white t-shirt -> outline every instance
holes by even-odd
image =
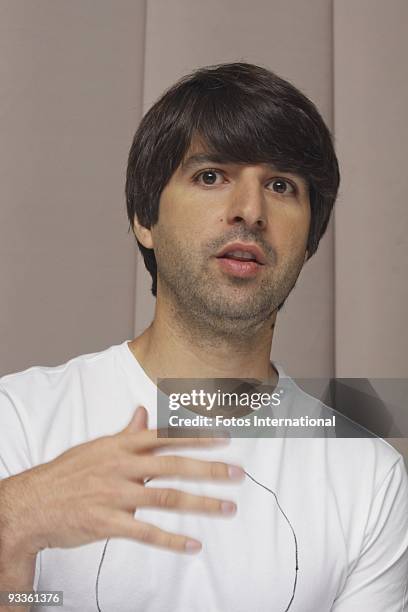
[[[285,612],[363,612],[400,612],[408,608],[408,477],[401,455],[385,441],[377,438],[257,438],[232,438],[229,445],[217,448],[177,449],[177,454],[209,460],[219,460],[242,465],[249,475],[242,481],[226,482],[155,479],[145,486],[171,486],[193,493],[236,501],[237,514],[227,517],[151,509],[137,509],[136,517],[171,531],[199,539],[204,544],[201,552],[189,555],[165,550],[125,538],[113,538],[70,549],[45,549],[37,555],[34,589],[64,592],[64,610],[89,612],[100,609],[104,612]],[[156,427],[157,389],[132,354],[126,341],[98,353],[79,356],[58,367],[35,367],[0,378],[0,479],[53,459],[75,445],[122,430],[128,424],[137,406],[143,404],[149,412],[149,428]],[[275,363],[281,382],[285,379],[292,391],[285,399],[300,407],[310,407],[316,400],[303,392]],[[289,608],[296,576],[295,541],[291,526],[296,536],[298,551],[298,572],[294,598]]]

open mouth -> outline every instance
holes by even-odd
[[[237,241],[226,244],[216,256],[220,268],[226,275],[238,278],[250,278],[259,275],[267,262],[266,258],[262,249],[256,243],[242,242]]]
[[[219,259],[229,259],[237,261],[246,262],[254,262],[260,265],[265,265],[257,260],[257,256],[247,251],[233,250],[235,251],[229,251],[222,255],[218,256]]]
[[[265,263],[259,261],[258,257],[255,253],[245,250],[235,249],[233,250],[227,250],[217,256],[217,260],[222,271],[228,275],[238,278],[249,278],[254,277],[259,274]]]

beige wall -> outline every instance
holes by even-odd
[[[123,195],[126,160],[133,132],[141,114],[141,92],[144,50],[144,3],[136,0],[1,0],[0,5],[0,78],[1,84],[0,111],[0,284],[0,375],[36,364],[58,364],[77,354],[99,350],[133,334],[136,249],[132,235],[128,235]]]
[[[406,68],[408,53],[408,3],[404,0],[339,0],[335,5],[334,19],[335,31],[335,129],[338,151],[343,173],[341,201],[336,208],[335,219],[336,232],[335,265],[336,301],[335,352],[337,377],[408,377],[408,327],[406,323],[408,308],[408,174],[407,170],[408,148],[408,72]]]

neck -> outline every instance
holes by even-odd
[[[158,378],[248,378],[261,380],[276,385],[279,377],[270,360],[272,341],[276,316],[276,311],[266,320],[259,323],[248,321],[220,325],[212,327],[208,322],[195,321],[190,318],[181,316],[174,308],[169,307],[157,300],[153,323],[142,334],[129,343],[130,349],[151,380],[156,384]]]

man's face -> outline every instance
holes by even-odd
[[[268,164],[215,163],[209,159],[204,146],[195,141],[161,194],[158,223],[151,228],[151,237],[158,268],[158,299],[170,299],[182,316],[221,326],[243,328],[247,323],[256,324],[267,320],[293,288],[304,262],[310,222],[310,203],[306,181],[297,175],[278,171]],[[226,247],[228,252],[226,257],[218,257]],[[255,255],[258,262],[244,260]],[[250,252],[253,246],[259,250],[255,253]]]

